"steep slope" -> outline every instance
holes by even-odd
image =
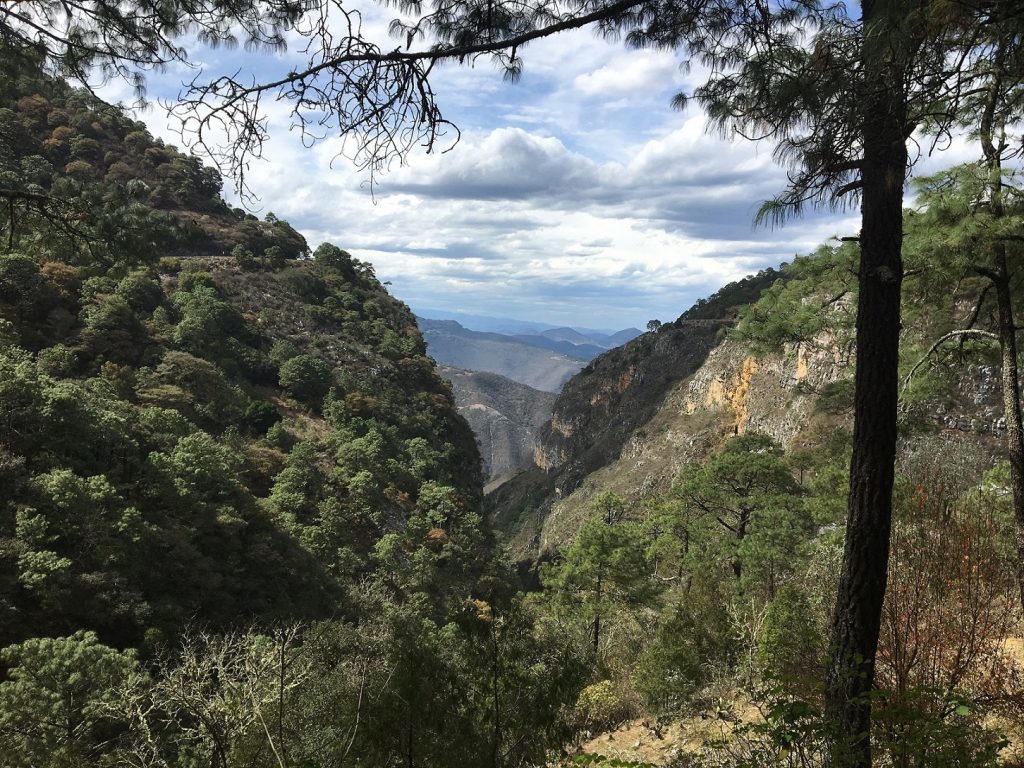
[[[454,321],[438,321],[417,318],[431,357],[439,362],[462,369],[494,373],[542,391],[557,392],[568,379],[585,365],[585,361],[524,343],[500,334],[469,331]]]
[[[317,248],[314,259],[293,259],[309,250],[288,225],[273,218],[261,223],[230,210],[215,194],[214,174],[152,138],[115,108],[31,72],[15,79],[5,72],[0,86],[15,109],[0,109],[0,127],[18,140],[2,145],[6,177],[42,198],[39,209],[6,209],[0,265],[0,647],[29,637],[92,630],[112,646],[139,646],[173,639],[192,622],[217,629],[260,621],[359,616],[367,582],[378,579],[381,597],[397,604],[420,592],[419,609],[446,612],[449,600],[460,609],[489,558],[489,535],[480,520],[481,478],[476,442],[434,367],[408,308],[388,295],[370,267],[330,244]],[[197,256],[190,248],[233,251],[233,256]],[[186,183],[196,174],[209,183],[197,190]],[[62,167],[52,162],[67,151],[72,159]]]
[[[0,221],[13,220],[15,238],[30,231],[42,240],[41,245],[68,259],[94,261],[124,252],[136,259],[159,254],[208,255],[228,253],[238,246],[260,257],[269,250],[279,259],[296,258],[310,253],[306,241],[295,229],[269,212],[263,220],[238,208],[231,208],[220,196],[222,181],[218,172],[149,134],[144,124],[127,117],[123,111],[67,84],[40,76],[24,62],[10,61],[0,75],[0,104],[9,105],[0,109],[0,185],[5,201]]]
[[[684,375],[674,375],[643,397],[650,405],[639,409],[618,392],[628,393],[636,372],[656,359],[656,350],[628,343],[620,351],[637,350],[632,362],[608,356],[608,370],[591,365],[566,385],[543,432],[536,467],[489,495],[490,510],[522,558],[546,557],[571,542],[600,494],[611,491],[634,504],[666,492],[689,464],[703,460],[736,433],[765,433],[790,451],[832,445],[841,452],[848,439],[852,402],[852,336],[855,301],[851,296],[850,253],[828,250],[796,261],[769,287],[777,272],[736,284],[697,304],[683,316],[671,327],[689,329],[684,341],[672,340],[673,347],[700,339],[697,327],[715,316],[740,314],[739,329],[701,343],[707,351]],[[998,371],[984,348],[961,348],[950,366],[941,366],[906,381],[901,400],[902,428],[900,462],[915,462],[917,456],[955,454],[978,475],[999,455],[1006,422],[1002,421]],[[961,323],[955,317],[970,314],[972,305],[946,293],[934,293],[925,277],[907,280],[903,346],[904,370],[909,373],[933,340]]]
[[[555,398],[554,394],[540,391],[495,374],[460,370],[449,366],[441,366],[438,373],[451,383],[459,413],[466,419],[477,438],[485,474],[488,479],[487,488],[495,488],[511,474],[531,464],[540,428],[550,417]]]
[[[522,551],[536,550],[540,540],[532,541],[539,521],[545,519],[555,501],[572,493],[586,477],[618,459],[633,434],[646,426],[678,383],[698,370],[732,323],[738,304],[732,298],[756,295],[779,276],[770,270],[725,288],[709,300],[701,302],[674,322],[663,325],[659,330],[641,336],[593,361],[565,385],[555,404],[551,420],[543,429],[533,467],[489,495],[489,506],[499,527],[515,532]]]
[[[616,457],[581,478],[567,490],[537,501],[534,514],[522,516],[522,527],[514,531],[511,541],[519,554],[547,554],[564,546],[592,513],[592,504],[601,493],[610,491],[634,502],[654,493],[664,493],[687,465],[704,458],[727,438],[748,431],[762,431],[789,447],[798,436],[807,439],[810,432],[820,436],[844,424],[844,417],[820,413],[817,409],[817,392],[843,377],[847,364],[830,353],[794,347],[785,354],[755,357],[742,341],[728,339],[711,351],[704,362],[690,377],[674,383],[653,414],[630,434]]]

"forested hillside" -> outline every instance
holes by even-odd
[[[830,738],[821,714],[828,631],[842,551],[851,420],[856,248],[830,244],[762,279],[730,286],[683,316],[730,318],[692,371],[664,385],[633,378],[637,360],[609,358],[602,380],[651,403],[650,415],[629,425],[637,409],[578,395],[591,371],[570,381],[557,403],[542,451],[553,460],[490,494],[495,519],[536,585],[591,643],[596,675],[581,697],[604,736],[584,740],[582,750],[628,761],[665,765],[823,765]],[[947,255],[951,243],[964,244],[956,216],[969,166],[944,174],[921,186],[929,208],[907,213],[900,445],[893,550],[878,658],[877,755],[882,765],[1019,765],[1024,739],[1020,606],[1017,587],[1014,518],[997,339],[997,307],[984,274]],[[589,420],[630,426],[606,461],[581,474],[570,473],[593,456]],[[682,355],[694,339],[673,341]]]
[[[562,709],[582,680],[572,645],[556,628],[541,628],[520,604],[481,514],[481,468],[474,438],[430,359],[409,309],[388,295],[371,268],[330,243],[311,251],[296,230],[269,214],[263,222],[223,204],[218,174],[155,139],[118,109],[23,66],[0,73],[3,183],[10,204],[0,213],[0,643],[0,760],[5,766],[254,765],[286,753],[295,765],[388,764],[467,766],[531,759],[562,743],[566,722]]]
[[[555,400],[533,468],[490,494],[485,514],[481,458],[408,308],[386,292],[371,266],[332,243],[310,248],[294,227],[231,208],[219,196],[220,176],[154,138],[120,110],[42,74],[31,50],[0,72],[0,764],[14,768],[467,768],[609,765],[721,768],[837,765],[835,725],[825,714],[830,625],[845,552],[860,248],[837,242],[726,287],[665,324],[582,366]],[[1021,305],[1016,269],[1024,207],[1017,177],[984,164],[958,166],[918,184],[916,206],[904,218],[898,443],[891,556],[871,693],[873,764],[895,768],[991,768],[1024,764],[1024,632],[1019,374],[1013,313]],[[468,385],[478,398],[506,398],[509,420],[532,426],[538,419],[532,393],[483,376]]]

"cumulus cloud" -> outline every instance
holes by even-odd
[[[642,51],[619,52],[612,56],[612,60],[596,69],[576,75],[572,81],[573,90],[585,96],[599,96],[606,99],[633,95],[639,93],[659,92],[666,87],[666,83],[672,83],[678,67],[675,57],[667,51],[641,50]]]
[[[854,213],[814,212],[779,229],[754,228],[752,219],[760,203],[785,187],[786,173],[772,162],[770,146],[728,141],[707,131],[705,117],[694,109],[682,116],[667,107],[671,94],[697,81],[681,72],[674,55],[663,51],[630,51],[581,31],[526,47],[524,79],[516,86],[505,85],[489,61],[440,68],[435,86],[446,115],[462,128],[462,141],[447,154],[411,155],[406,166],[393,168],[374,191],[340,154],[344,145],[335,137],[308,149],[290,129],[287,105],[269,100],[267,161],[252,164],[248,180],[261,197],[260,208],[291,220],[314,245],[327,239],[374,263],[379,277],[392,282],[391,292],[412,305],[595,327],[643,326],[649,318],[670,319],[725,283],[810,250],[831,236],[854,234],[859,226]],[[250,58],[226,64],[278,68],[291,62]],[[385,30],[387,9],[377,8],[366,22],[377,33]],[[145,115],[153,131],[167,136],[159,111]],[[178,83],[155,83],[170,96]]]

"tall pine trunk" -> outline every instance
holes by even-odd
[[[1017,551],[1016,576],[1022,605],[1024,605],[1024,425],[1022,421],[1021,392],[1019,374],[1019,362],[1011,287],[1011,275],[1006,243],[998,241],[992,245],[993,271],[989,276],[996,291],[998,332],[1001,356],[1001,389],[1007,432],[1006,436],[1015,523],[1015,535]],[[1000,40],[993,62],[993,69],[987,98],[981,115],[979,136],[988,172],[989,203],[992,216],[997,219],[1005,215],[1003,189],[1002,156],[1005,149],[1005,125],[997,113],[1003,85],[1003,70],[1007,53],[1007,46],[1004,40]]]
[[[831,631],[830,657],[826,683],[826,718],[832,740],[831,761],[833,768],[868,768],[871,764],[871,705],[868,695],[874,684],[875,659],[887,580],[897,426],[898,353],[902,273],[902,201],[908,157],[906,147],[906,103],[902,65],[906,55],[900,41],[901,0],[864,0],[862,56],[864,95],[860,101],[864,148],[862,162],[862,222],[857,325],[854,428],[844,555]]]
[[[1001,388],[1007,431],[1006,435],[1015,523],[1015,535],[1017,551],[1016,574],[1019,593],[1024,606],[1024,427],[1022,423],[1021,393],[1019,379],[1019,366],[1008,264],[1005,245],[1000,243],[995,246],[996,277],[994,283],[997,299],[998,331],[1001,356]]]

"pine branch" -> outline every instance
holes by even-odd
[[[916,363],[905,378],[903,384],[904,390],[908,387],[913,376],[938,349],[943,343],[956,338],[973,337],[996,341],[999,341],[999,336],[992,332],[979,329],[960,329],[946,334],[938,339],[920,359]]]

